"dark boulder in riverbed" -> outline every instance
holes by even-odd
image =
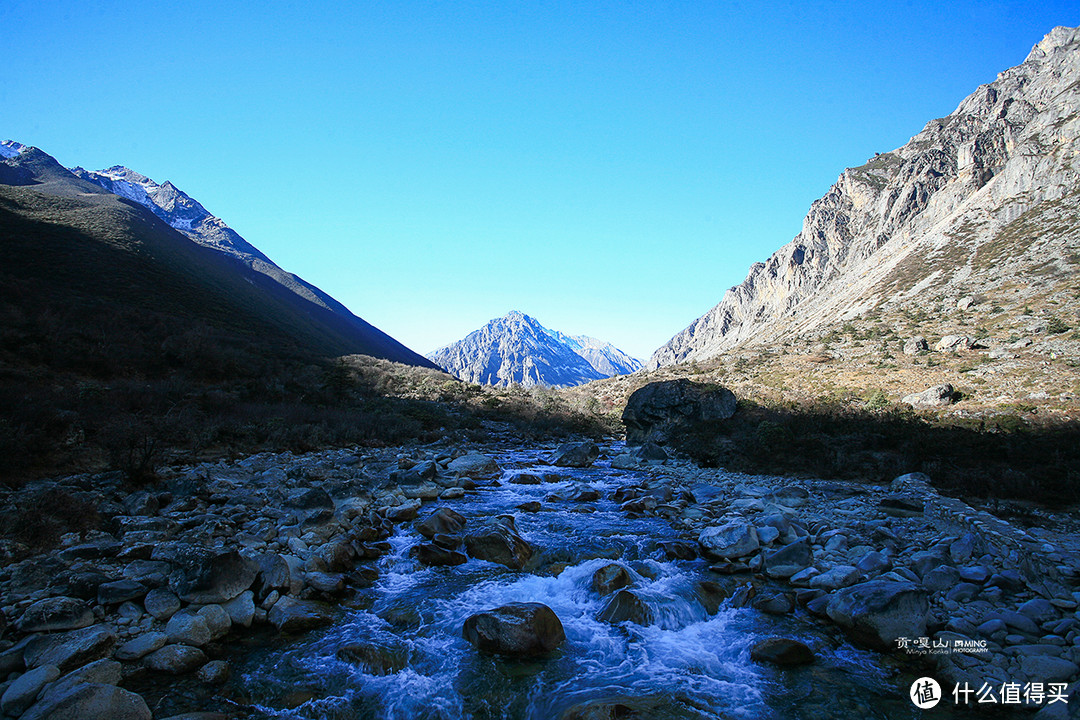
[[[913,638],[925,636],[927,632],[928,597],[926,591],[913,583],[884,580],[873,580],[845,588],[832,594],[825,609],[828,617],[845,629],[854,640],[881,650],[896,649],[896,639],[904,637]]]
[[[488,523],[465,536],[464,541],[469,555],[475,558],[498,563],[513,569],[522,569],[532,556],[533,551],[528,542],[518,535],[512,517],[502,517],[495,521]]]
[[[426,538],[430,540],[437,534],[453,535],[460,531],[467,522],[466,518],[451,508],[441,507],[429,516],[416,524],[417,531]]]
[[[564,444],[557,448],[550,461],[554,465],[562,467],[572,467],[581,468],[591,466],[600,454],[599,448],[595,442],[585,441]]]
[[[767,662],[782,666],[792,666],[808,664],[814,661],[813,651],[803,643],[796,640],[776,637],[772,637],[757,643],[751,650],[751,659],[757,662]]]
[[[464,623],[463,637],[479,651],[513,657],[531,657],[546,654],[558,648],[566,639],[561,621],[549,607],[541,603],[519,602],[506,605],[470,616]]]
[[[617,592],[597,615],[596,619],[602,622],[617,624],[625,621],[629,621],[639,625],[650,625],[653,621],[654,615],[647,603],[631,591],[623,589]]]
[[[678,379],[651,383],[634,392],[629,398],[622,416],[629,445],[643,445],[649,442],[663,444],[669,441],[673,433],[688,430],[703,422],[726,420],[734,414],[736,407],[736,398],[728,388],[707,386],[684,379]]]
[[[605,596],[615,591],[633,585],[633,579],[626,567],[618,563],[611,563],[600,568],[593,573],[591,586],[601,596]]]

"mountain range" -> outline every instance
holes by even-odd
[[[533,318],[518,311],[513,311],[502,317],[494,319],[461,340],[434,351],[427,357],[448,372],[467,382],[503,386],[515,384],[526,386],[572,386],[603,378],[634,372],[641,368],[641,363],[609,343],[582,335],[572,336],[546,328]]]
[[[141,301],[175,313],[220,325],[225,316],[231,328],[265,328],[271,337],[322,354],[362,354],[430,368],[430,362],[355,315],[329,295],[278,266],[204,207],[168,182],[161,185],[132,170],[118,166],[97,173],[78,168],[69,171],[44,152],[9,140],[0,145],[0,211],[10,225],[44,223],[78,230],[54,256],[37,258],[45,265],[51,260],[61,263],[81,253],[88,264],[71,272],[78,274],[76,286],[101,299],[123,293],[123,284],[143,283],[148,276],[160,275],[158,289],[173,288],[178,293],[166,297],[149,289]],[[28,260],[32,250],[19,244],[34,242],[35,231],[7,237],[3,250],[11,262],[5,269],[25,280],[34,268],[21,266],[17,260]],[[117,265],[101,256],[126,252],[125,262],[143,266],[137,278],[116,278]],[[46,276],[36,280],[48,284]]]
[[[875,315],[885,318],[900,312],[940,315],[964,301],[978,305],[991,295],[999,299],[984,306],[1003,307],[1018,296],[1034,304],[1033,289],[1043,287],[1052,303],[1056,286],[1074,278],[1080,227],[1076,215],[1080,192],[1080,29],[1057,27],[1036,45],[1022,64],[1002,72],[993,82],[980,86],[947,117],[931,121],[903,147],[876,155],[863,165],[845,170],[826,195],[813,203],[799,234],[765,261],[752,266],[744,282],[728,290],[717,305],[653,353],[647,364],[650,369],[713,357],[732,350],[824,336],[850,321]]]

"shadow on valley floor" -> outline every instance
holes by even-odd
[[[764,405],[740,399],[739,410],[730,420],[704,423],[677,439],[676,448],[704,465],[757,474],[809,475],[822,478],[886,482],[905,472],[925,472],[945,494],[970,497],[1033,500],[1057,508],[1080,501],[1080,427],[1075,423],[1034,422],[1016,415],[966,419],[927,417],[895,405],[881,410],[857,409],[839,402],[799,406]]]

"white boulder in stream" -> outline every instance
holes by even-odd
[[[705,553],[711,557],[719,559],[734,559],[749,555],[759,550],[760,544],[755,526],[745,521],[732,521],[720,526],[706,528],[699,536],[698,541]]]
[[[530,657],[547,654],[560,646],[566,639],[561,621],[550,607],[541,603],[527,602],[515,602],[487,611],[472,615],[464,622],[463,637],[480,651],[515,657]]]

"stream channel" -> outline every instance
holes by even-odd
[[[629,519],[610,497],[621,486],[642,483],[646,472],[613,470],[603,458],[587,469],[554,468],[544,463],[545,451],[508,451],[495,457],[503,467],[543,474],[556,470],[563,480],[536,485],[502,484],[483,487],[461,499],[425,504],[420,520],[440,506],[451,507],[474,523],[505,514],[514,515],[519,533],[531,544],[534,556],[523,571],[475,559],[454,567],[425,567],[410,557],[410,548],[424,540],[409,522],[399,526],[390,540],[393,550],[378,561],[379,577],[370,587],[358,590],[335,625],[281,642],[258,644],[234,651],[231,694],[242,695],[267,718],[306,720],[386,719],[401,720],[557,720],[573,705],[615,697],[644,698],[644,713],[609,717],[786,719],[793,718],[915,718],[923,715],[908,699],[914,669],[900,667],[887,656],[853,647],[833,628],[799,610],[780,617],[725,602],[711,615],[699,598],[699,583],[707,579],[731,589],[751,579],[749,575],[723,576],[710,572],[707,560],[669,560],[660,543],[682,539],[668,521],[657,517]],[[514,660],[481,654],[462,638],[462,625],[469,615],[513,602],[541,602],[553,609],[563,624],[567,640],[554,654],[539,660]],[[595,617],[607,603],[590,587],[594,571],[616,560],[632,570],[634,592],[647,603],[654,619],[648,624],[602,622]],[[757,641],[774,636],[799,639],[815,651],[815,662],[798,668],[780,668],[751,661],[750,650]],[[386,648],[391,666],[375,668],[337,658],[339,648],[356,643]],[[590,487],[602,498],[592,503],[570,502],[569,498]],[[933,711],[938,718],[956,712],[947,700]],[[540,512],[524,512],[516,507],[533,500],[542,503]],[[698,485],[693,492],[698,499],[709,494],[709,485]]]

